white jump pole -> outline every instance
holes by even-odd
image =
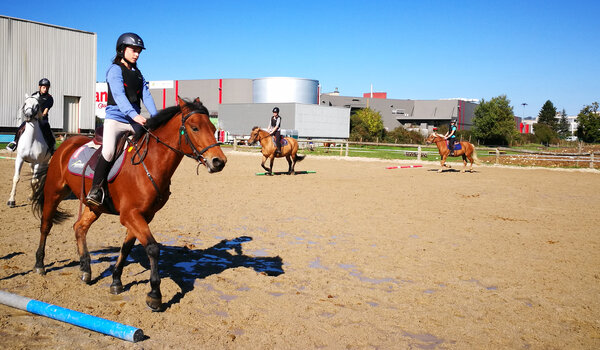
[[[22,310],[71,324],[128,341],[135,342],[142,340],[144,338],[143,331],[137,328],[87,314],[53,305],[0,290],[0,303]]]

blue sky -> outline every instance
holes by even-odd
[[[97,81],[104,81],[105,72],[114,54],[115,41],[121,33],[131,31],[143,37],[147,48],[138,63],[147,80],[238,78],[254,78],[278,76],[318,79],[325,93],[337,88],[343,96],[359,96],[371,90],[388,92],[388,98],[411,99],[474,98],[487,100],[503,94],[510,98],[516,116],[536,116],[546,100],[551,100],[559,110],[565,109],[569,115],[576,115],[583,106],[600,100],[600,2],[596,1],[337,1],[163,1],[54,1],[40,2],[1,1],[0,14],[97,33],[98,53]]]

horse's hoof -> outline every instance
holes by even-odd
[[[46,273],[45,268],[43,267],[34,267],[34,271],[38,274],[41,275],[45,275]]]
[[[91,280],[91,273],[87,272],[82,272],[81,275],[81,281],[82,281],[87,284],[90,284]]]
[[[14,208],[16,206],[16,202],[14,201],[8,201],[7,204],[10,208]]]
[[[436,172],[441,173],[444,171],[441,169],[440,169]]]
[[[161,311],[162,305],[162,301],[160,297],[158,298],[151,297],[150,295],[147,295],[146,300],[146,302],[149,308],[154,312]]]
[[[120,283],[115,283],[113,282],[110,287],[110,293],[116,295],[117,295],[123,292],[124,289],[122,284]]]

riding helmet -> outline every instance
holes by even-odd
[[[42,78],[39,82],[38,86],[45,86],[49,88],[51,84],[50,85],[50,81],[46,78]]]
[[[453,124],[451,123],[456,123],[456,120],[452,119],[450,123]]]
[[[274,107],[272,112],[275,113],[279,113],[279,111],[280,111],[278,107]]]
[[[140,47],[138,48],[145,49],[144,43],[141,37],[134,33],[128,32],[129,33],[124,33],[121,35],[119,37],[116,44],[116,48],[117,52],[122,52],[125,48],[127,46]]]

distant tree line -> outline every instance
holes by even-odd
[[[488,102],[483,98],[474,111],[473,126],[472,130],[459,131],[458,137],[471,138],[485,145],[509,145],[529,143],[539,143],[547,145],[551,143],[556,143],[561,139],[566,139],[570,134],[566,111],[564,109],[558,114],[556,108],[550,100],[546,101],[539,111],[537,123],[533,125],[534,134],[521,134],[517,131],[514,112],[506,95],[491,98]],[[417,131],[410,131],[401,126],[389,131],[384,128],[381,113],[368,108],[358,110],[350,116],[350,141],[420,144],[424,142],[424,135]],[[578,126],[576,135],[581,140],[588,143],[600,143],[600,107],[597,101],[582,108],[577,118]],[[446,126],[442,126],[438,132],[443,133],[448,130]]]

